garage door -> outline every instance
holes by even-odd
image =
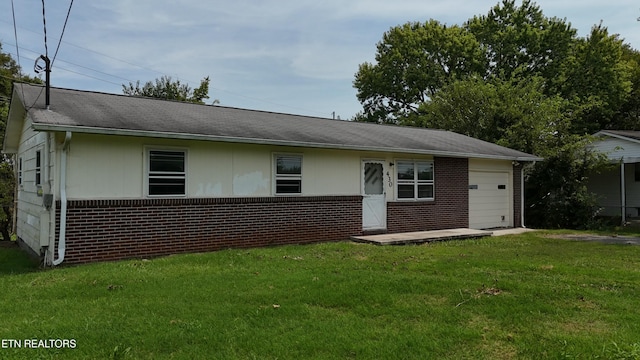
[[[510,213],[510,205],[509,201],[511,192],[509,188],[509,173],[501,172],[488,172],[472,171],[469,175],[469,227],[475,229],[483,229],[501,227],[512,227],[512,217]]]

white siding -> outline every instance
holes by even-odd
[[[619,163],[620,159],[623,159],[625,166],[625,182],[626,216],[635,217],[639,215],[640,207],[640,182],[635,182],[635,167],[640,165],[640,143],[630,140],[615,137],[603,136],[600,140],[593,143],[594,150],[604,153],[614,162]],[[596,194],[598,201],[598,205],[602,207],[600,215],[613,216],[621,216],[621,192],[620,165],[615,165],[610,169],[602,173],[591,176],[588,183],[588,190]]]
[[[626,162],[631,162],[640,161],[640,143],[638,143],[627,140],[611,137],[603,137],[602,140],[594,142],[592,145],[594,150],[604,153],[612,160],[618,160],[622,157],[624,157]]]
[[[302,195],[361,195],[361,162],[364,158],[385,161],[385,191],[387,200],[392,201],[394,197],[394,168],[389,165],[398,159],[433,160],[432,156],[322,149],[286,147],[232,143],[145,138],[74,133],[70,144],[67,166],[67,194],[69,199],[100,199],[145,198],[146,149],[182,149],[187,151],[187,197],[254,197],[273,196],[273,166],[274,153],[298,154],[303,156],[303,174]],[[60,137],[57,142],[63,142]]]
[[[22,133],[17,155],[17,158],[22,159],[22,183],[18,188],[18,201],[16,231],[19,238],[37,254],[40,252],[41,242],[41,223],[40,219],[43,214],[49,216],[49,212],[43,205],[43,199],[42,194],[51,192],[50,185],[52,183],[51,172],[51,167],[53,162],[50,160],[53,154],[47,152],[47,133],[36,132],[31,129],[31,121],[27,118],[23,125]],[[36,184],[36,153],[38,150],[41,154],[41,175],[40,196],[38,193],[39,188]],[[50,230],[48,224],[42,224],[47,227],[45,234]]]
[[[177,148],[187,150],[187,197],[198,197],[273,196],[272,179],[274,154],[282,153],[299,154],[303,156],[303,195],[360,195],[360,166],[362,157],[373,157],[390,162],[394,160],[390,154],[372,154],[353,151],[343,151],[230,143],[158,139],[80,134],[74,133],[69,150],[67,182],[68,199],[140,198],[145,196],[145,149]]]

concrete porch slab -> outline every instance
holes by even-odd
[[[492,235],[492,231],[476,230],[465,228],[456,228],[458,229],[453,229],[429,231],[411,232],[405,233],[385,234],[358,236],[352,236],[351,239],[357,242],[369,243],[379,245],[392,245],[415,244],[436,241],[459,239],[478,238]]]

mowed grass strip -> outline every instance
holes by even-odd
[[[544,231],[521,235],[395,247],[382,247],[348,242],[225,251],[39,270],[15,249],[0,248],[0,281],[2,313],[0,323],[0,339],[75,339],[75,349],[0,348],[0,358],[19,359],[55,358],[74,359],[111,358],[134,359],[291,359],[310,358],[413,359],[628,358],[640,358],[640,247],[549,239]]]

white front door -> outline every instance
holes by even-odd
[[[384,161],[364,160],[362,167],[362,184],[363,206],[362,214],[364,230],[386,229],[386,204],[384,186]]]

